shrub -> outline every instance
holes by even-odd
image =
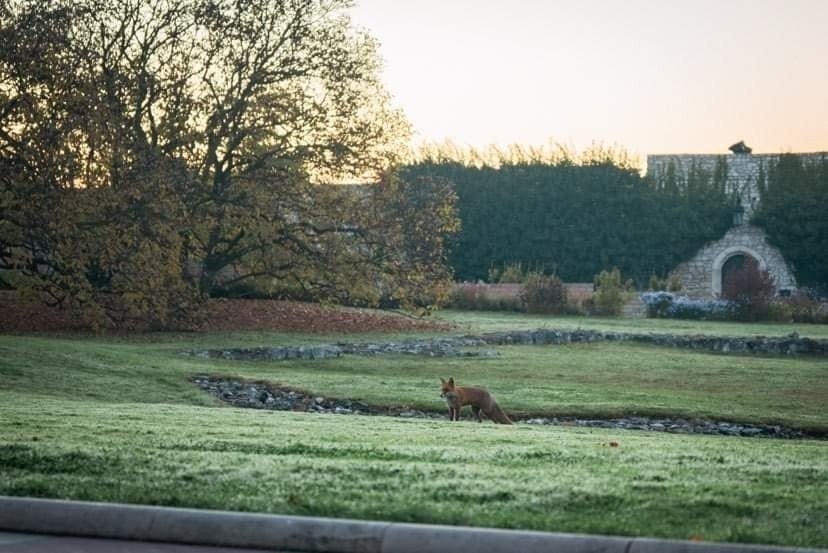
[[[780,298],[772,301],[769,303],[767,313],[766,320],[787,323],[793,322],[793,309],[789,303]]]
[[[463,310],[496,311],[521,311],[522,307],[520,299],[516,297],[500,296],[496,297],[492,297],[487,294],[488,285],[480,283],[477,284],[469,283],[455,285],[450,293],[449,301],[446,307]]]
[[[678,276],[674,274],[663,278],[653,273],[650,277],[648,289],[654,291],[680,292],[684,286]]]
[[[632,280],[622,284],[620,270],[614,267],[612,271],[603,271],[594,277],[594,282],[596,289],[593,299],[595,312],[600,315],[605,315],[616,316],[620,314],[624,304],[632,298]]]
[[[756,321],[768,318],[770,303],[775,294],[775,285],[773,279],[767,270],[760,270],[758,263],[755,259],[747,257],[741,266],[733,269],[723,283],[722,297],[735,303],[737,319],[744,321]]]
[[[528,269],[524,270],[522,263],[516,262],[517,263],[505,264],[502,268],[494,267],[490,267],[488,274],[488,282],[500,284],[515,283],[523,283],[531,273]]]
[[[656,292],[646,292],[640,295],[641,300],[644,302],[647,309],[647,316],[651,318],[662,318],[667,317],[667,311],[672,304],[675,296],[672,293],[664,291],[658,291]]]
[[[804,293],[796,293],[789,297],[782,297],[774,299],[770,304],[769,309],[770,317],[774,320],[789,322],[820,324],[828,324],[828,309],[825,304],[814,298],[810,297]]]
[[[478,309],[478,303],[481,296],[481,285],[477,284],[464,284],[455,286],[450,293],[449,300],[447,307],[462,310],[474,310]]]
[[[520,298],[528,313],[562,314],[567,306],[567,292],[562,282],[557,276],[548,276],[538,272],[531,272],[527,274],[520,293]]]
[[[567,299],[564,308],[563,314],[568,315],[576,315],[583,316],[588,315],[591,311],[590,306],[591,298],[580,299],[578,298],[571,298],[567,293]]]

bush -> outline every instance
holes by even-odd
[[[564,308],[563,314],[568,315],[574,315],[583,316],[588,315],[591,311],[591,298],[580,299],[576,298],[572,298],[567,295],[567,299]]]
[[[683,284],[677,275],[672,275],[663,278],[653,273],[650,277],[648,289],[654,291],[678,292],[682,290]]]
[[[489,287],[485,284],[477,284],[465,283],[455,285],[450,293],[449,301],[446,307],[463,310],[496,311],[522,311],[522,307],[520,299],[516,297],[498,296],[500,297],[490,297],[487,293]]]
[[[723,284],[722,295],[723,299],[735,302],[737,319],[744,321],[756,321],[768,318],[770,303],[774,296],[776,290],[773,278],[766,270],[760,270],[758,263],[755,259],[747,257],[741,266],[733,269],[727,276]]]
[[[557,276],[548,276],[538,272],[529,272],[520,291],[520,298],[528,313],[562,314],[567,308],[567,293],[562,281]]]
[[[592,299],[596,315],[603,315],[616,316],[620,314],[623,307],[632,297],[632,280],[622,284],[620,270],[614,267],[612,271],[603,271],[594,277],[594,282],[596,289]]]
[[[672,305],[666,310],[666,317],[671,318],[700,320],[723,321],[733,320],[736,316],[736,311],[735,306],[732,302],[725,300],[702,300],[692,299],[685,296],[679,296],[674,299]]]
[[[774,299],[770,304],[769,309],[770,317],[774,320],[788,322],[820,324],[828,324],[828,306],[804,293],[797,293],[789,297],[782,297]]]
[[[501,268],[491,267],[488,272],[488,282],[501,284],[508,283],[523,283],[530,273],[527,269],[525,272],[522,265],[520,262],[505,265]]]
[[[647,309],[647,316],[650,318],[663,318],[667,317],[667,311],[673,303],[675,297],[672,293],[664,291],[659,291],[657,292],[646,292],[640,295],[641,300],[644,302]]]
[[[766,320],[777,322],[788,323],[793,322],[793,310],[791,305],[787,302],[781,299],[777,299],[769,303],[767,313]]]

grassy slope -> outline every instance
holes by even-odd
[[[561,347],[503,347],[499,360],[346,357],[338,360],[267,363],[235,363],[178,356],[182,348],[337,341],[341,336],[238,333],[145,336],[139,339],[22,337],[0,336],[0,493],[335,516],[682,538],[828,546],[828,442],[727,438],[565,428],[491,425],[261,412],[218,407],[220,403],[186,381],[190,375],[206,372],[268,379],[325,395],[367,399],[372,402],[438,407],[436,376],[452,374],[461,381],[487,384],[509,411],[612,414],[622,412],[668,412],[828,428],[828,366],[824,359],[729,356],[619,344],[596,344]],[[529,317],[521,323],[530,329],[539,326]]]

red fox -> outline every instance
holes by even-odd
[[[458,421],[461,408],[466,405],[471,405],[472,411],[478,422],[482,422],[480,410],[495,423],[508,424],[513,423],[499,406],[492,395],[485,388],[475,387],[456,387],[452,376],[447,381],[440,377],[442,384],[441,397],[445,399],[449,409],[449,421]]]

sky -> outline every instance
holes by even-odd
[[[359,0],[350,17],[379,41],[384,81],[396,106],[402,109],[415,129],[414,143],[450,140],[459,145],[478,147],[515,143],[538,146],[560,143],[580,151],[595,143],[622,147],[637,157],[660,153],[727,153],[728,146],[742,139],[757,153],[828,151],[828,0]]]

